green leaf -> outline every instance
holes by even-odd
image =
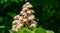
[[[46,29],[46,33],[55,33],[53,31],[47,30]]]
[[[0,17],[0,22],[2,22],[2,17]]]
[[[24,28],[23,31],[23,33],[31,33],[31,30],[27,29],[29,28]]]
[[[20,28],[17,33],[32,33],[30,32],[32,31],[27,28]]]
[[[10,30],[8,31],[11,33],[18,33],[16,31]]]
[[[9,6],[12,2],[11,0],[3,0],[4,6],[5,7]]]
[[[31,4],[34,6],[39,6],[41,3],[40,4],[41,0],[30,0]]]
[[[37,28],[33,30],[35,31],[33,32],[38,33],[46,33],[44,29],[42,28]]]
[[[16,13],[10,12],[11,13],[7,13],[7,15],[11,15],[9,16],[13,17],[17,14]]]
[[[20,0],[15,0],[16,3],[19,3]]]
[[[18,29],[18,32],[16,33],[24,33],[22,31],[24,30],[22,29]]]

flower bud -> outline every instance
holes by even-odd
[[[28,1],[27,3],[23,5],[23,8],[27,7],[25,8],[29,8],[33,7]]]

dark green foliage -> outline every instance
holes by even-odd
[[[33,5],[33,8],[31,8],[35,11],[35,15],[37,19],[36,19],[38,23],[38,28],[39,26],[47,30],[51,30],[55,32],[56,33],[60,33],[60,22],[59,24],[60,20],[60,4],[59,0],[27,0],[28,1]],[[22,8],[22,5],[26,3],[26,0],[5,0],[0,0],[0,33],[9,33],[10,28],[11,30],[12,25],[13,17],[18,14],[19,14]],[[5,27],[2,27],[3,26]]]

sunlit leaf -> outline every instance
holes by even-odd
[[[37,28],[33,31],[36,33],[46,33],[44,29],[42,28]]]
[[[23,31],[23,33],[31,33],[31,32],[28,28],[24,28]]]
[[[46,33],[55,33],[53,31],[47,30],[46,29]]]

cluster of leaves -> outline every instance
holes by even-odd
[[[56,33],[60,33],[60,22],[59,24],[60,20],[60,4],[59,0],[4,0],[0,0],[0,33],[9,33],[8,29],[9,30],[10,30],[12,25],[13,17],[18,14],[19,14],[20,10],[21,12],[22,6],[25,2],[26,4],[26,1],[30,2],[34,7],[33,8],[34,12],[35,10],[35,15],[37,19],[36,19],[38,23],[38,28],[39,26],[47,30],[52,30]],[[5,27],[2,27],[3,26]]]
[[[42,28],[35,28],[34,30],[30,30],[27,28],[22,28],[24,29],[19,29],[18,32],[10,30],[10,32],[15,33],[55,33],[53,31],[45,30]]]

